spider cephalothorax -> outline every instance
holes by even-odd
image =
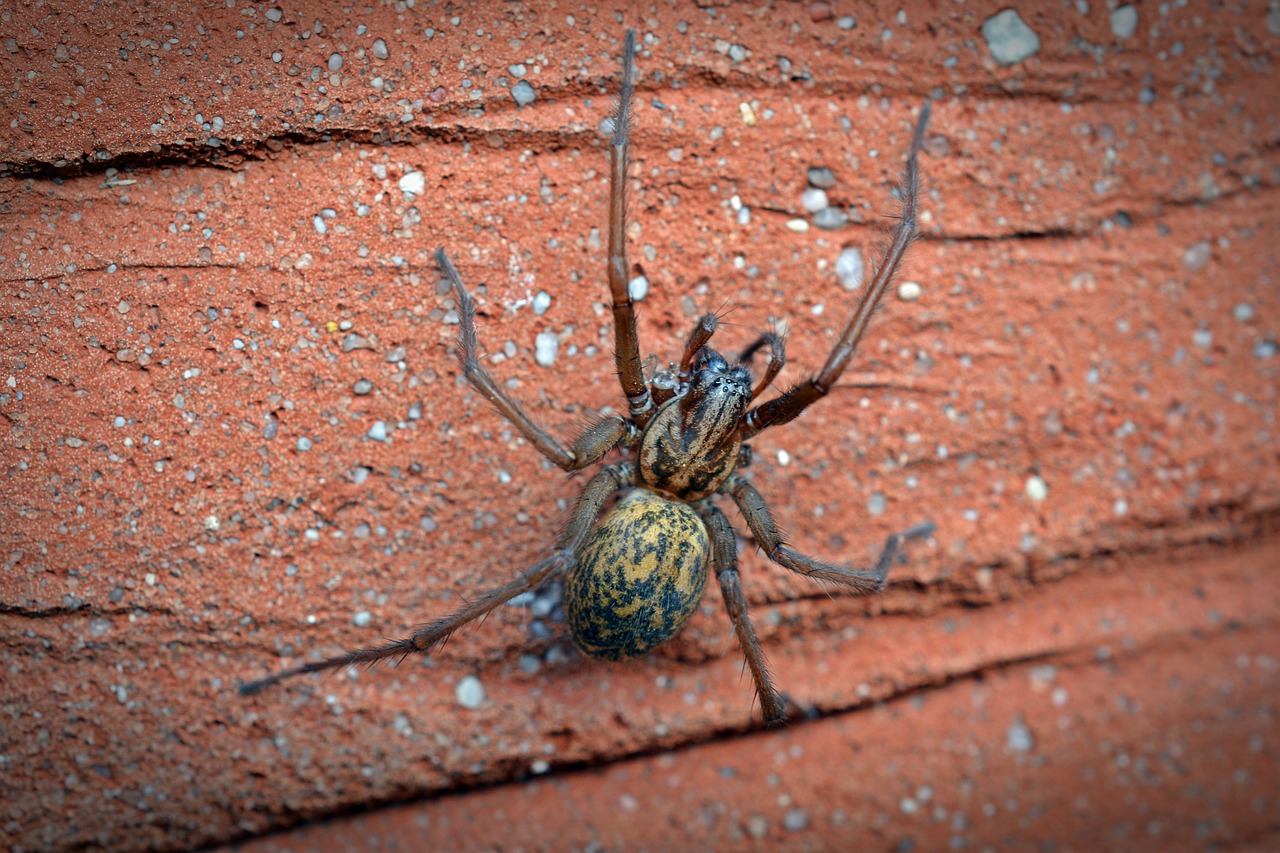
[[[408,638],[298,666],[242,686],[248,694],[293,675],[431,651],[454,631],[556,575],[567,574],[564,598],[566,621],[575,643],[590,656],[614,660],[643,653],[673,637],[697,608],[712,567],[769,723],[785,717],[785,701],[774,687],[747,611],[739,579],[734,531],[712,497],[731,497],[767,558],[791,571],[856,592],[879,591],[903,540],[930,534],[934,525],[925,522],[889,538],[874,569],[856,569],[815,560],[787,547],[761,494],[738,472],[751,461],[747,441],[763,430],[789,422],[828,393],[843,373],[916,230],[917,160],[929,114],[928,103],[922,108],[907,161],[900,214],[883,259],[821,371],[781,395],[755,406],[786,363],[782,337],[766,332],[731,360],[708,346],[718,327],[716,315],[704,315],[689,336],[680,361],[644,379],[625,247],[626,199],[635,35],[626,33],[622,81],[610,149],[609,281],[615,328],[615,359],[629,415],[603,418],[568,446],[539,427],[494,380],[478,356],[474,303],[443,248],[436,259],[460,306],[459,354],[465,377],[542,453],[565,471],[583,470],[617,447],[634,452],[627,461],[606,465],[586,484],[553,553],[509,582],[474,599],[458,611],[419,628]],[[768,351],[768,362],[755,385],[749,362],[762,348]],[[621,490],[628,494],[597,522],[608,501]]]

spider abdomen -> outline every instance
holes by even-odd
[[[616,506],[597,526],[567,578],[564,600],[566,619],[575,643],[589,656],[614,660],[644,653],[675,636],[697,607],[705,588],[710,547],[708,534],[699,516],[686,504],[667,499],[645,489],[637,489]]]

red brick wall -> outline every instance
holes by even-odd
[[[620,4],[364,7],[147,4],[105,10],[67,1],[1,12],[0,207],[2,472],[0,835],[12,849],[179,848],[223,842],[390,801],[498,786],[260,843],[304,848],[433,835],[436,850],[467,845],[713,847],[735,838],[771,848],[1020,848],[1056,840],[1062,849],[1262,849],[1277,840],[1278,459],[1276,445],[1280,140],[1274,97],[1280,20],[1260,4],[1137,6],[1136,30],[1100,3],[1014,6],[1040,42],[1034,56],[1001,66],[982,30],[997,4],[803,4],[652,7],[641,17]],[[450,300],[429,255],[445,245],[481,301],[480,334],[495,373],[556,433],[571,434],[594,409],[620,407],[604,286],[607,162],[597,127],[612,105],[624,26],[641,31],[629,249],[651,289],[639,307],[644,352],[673,359],[696,313],[730,308],[720,339],[735,348],[775,321],[790,330],[787,383],[820,365],[852,303],[832,270],[844,247],[874,259],[919,104],[936,102],[923,169],[922,233],[899,279],[921,285],[917,302],[889,297],[841,389],[796,423],[758,438],[752,477],[801,551],[866,563],[887,534],[926,517],[939,524],[933,541],[913,544],[887,592],[869,600],[832,596],[742,547],[743,585],[780,685],[807,714],[786,730],[764,732],[716,590],[679,640],[650,658],[612,666],[579,658],[554,622],[543,640],[531,612],[509,607],[400,669],[311,677],[246,700],[235,684],[305,658],[396,636],[541,557],[583,480],[559,475],[458,378]],[[854,214],[844,229],[793,231],[811,166],[832,169],[831,203]],[[550,332],[559,342],[551,368],[534,363],[535,340]],[[486,699],[463,708],[456,686],[476,677]],[[516,106],[516,64],[537,100]],[[421,172],[422,193],[405,196],[399,179]]]

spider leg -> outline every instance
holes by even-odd
[[[505,393],[480,361],[478,355],[478,341],[475,325],[475,305],[452,262],[442,248],[435,253],[438,265],[452,286],[459,305],[460,324],[459,355],[466,379],[483,395],[541,452],[556,465],[568,471],[579,470],[597,461],[621,441],[632,438],[633,429],[625,419],[616,416],[604,418],[583,433],[570,448],[535,423],[515,400]]]
[[[630,462],[607,466],[594,476],[582,490],[569,521],[560,537],[556,552],[531,567],[512,580],[474,599],[452,614],[421,626],[408,637],[367,648],[353,650],[338,656],[308,663],[241,685],[240,694],[252,694],[293,676],[358,664],[372,665],[387,658],[403,659],[412,654],[427,653],[446,640],[455,630],[487,614],[516,596],[534,589],[547,579],[572,565],[588,536],[603,505],[618,490],[635,484],[635,467]]]
[[[708,343],[718,328],[718,317],[713,313],[706,313],[699,319],[698,323],[687,338],[679,368],[681,379],[687,379],[694,358],[699,350]]]
[[[753,678],[765,720],[771,726],[785,721],[785,701],[774,687],[765,656],[748,615],[746,600],[741,586],[737,563],[736,542],[732,526],[723,513],[716,507],[708,502],[697,511],[710,532],[716,576],[720,586],[726,610],[733,623],[734,630]]]
[[[752,358],[759,349],[767,346],[769,351],[769,357],[764,374],[760,378],[752,392],[752,400],[758,398],[775,380],[785,365],[786,361],[784,336],[774,331],[770,331],[762,334],[758,339],[742,351],[739,357],[739,363],[745,363]]]
[[[890,243],[869,286],[863,293],[852,316],[820,372],[778,397],[768,401],[748,412],[743,418],[742,435],[744,440],[770,427],[786,423],[797,417],[809,406],[829,393],[848,364],[909,245],[917,234],[918,156],[931,111],[930,103],[926,101],[920,112],[908,158],[902,188],[902,205],[898,220],[891,233]]]
[[[622,390],[627,399],[631,418],[642,428],[653,415],[654,409],[648,388],[644,380],[634,307],[629,290],[629,265],[626,253],[626,186],[629,168],[629,136],[631,128],[631,111],[634,88],[632,73],[636,48],[634,30],[628,30],[626,34],[623,61],[623,73],[610,148],[610,192],[609,196],[608,277],[611,294],[615,334],[615,359]]]
[[[746,479],[733,475],[725,483],[723,490],[733,498],[758,544],[770,560],[787,569],[818,580],[834,583],[852,592],[871,593],[882,589],[898,550],[906,540],[930,536],[937,527],[932,521],[924,522],[888,537],[874,569],[856,569],[825,562],[799,553],[784,544],[782,535],[766,503],[758,491]]]

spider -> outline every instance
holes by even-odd
[[[549,460],[569,473],[591,466],[617,447],[630,452],[627,460],[603,466],[586,484],[552,554],[503,585],[482,594],[452,614],[423,625],[406,638],[300,665],[241,686],[246,695],[295,675],[431,652],[456,630],[566,571],[563,602],[566,621],[575,644],[589,656],[614,660],[642,654],[674,637],[698,606],[712,566],[768,724],[784,720],[787,702],[776,688],[750,618],[738,571],[734,529],[712,497],[726,494],[736,504],[757,542],[771,561],[798,574],[860,594],[879,591],[903,541],[930,535],[935,526],[929,521],[888,537],[874,569],[853,569],[800,554],[786,544],[761,493],[739,472],[750,463],[749,440],[764,430],[790,422],[829,392],[846,368],[916,231],[917,160],[930,109],[927,101],[921,109],[907,161],[900,211],[881,264],[821,371],[767,402],[755,404],[785,366],[784,338],[773,332],[762,334],[733,360],[708,346],[719,323],[715,314],[703,315],[687,338],[680,361],[644,379],[625,243],[635,33],[626,32],[622,78],[610,145],[608,276],[614,322],[617,370],[630,415],[602,417],[568,446],[541,427],[497,383],[478,357],[475,304],[443,248],[434,255],[458,302],[460,319],[459,356],[466,379]],[[769,354],[763,373],[755,383],[749,363],[762,348]],[[597,523],[604,506],[619,492],[628,493]]]

